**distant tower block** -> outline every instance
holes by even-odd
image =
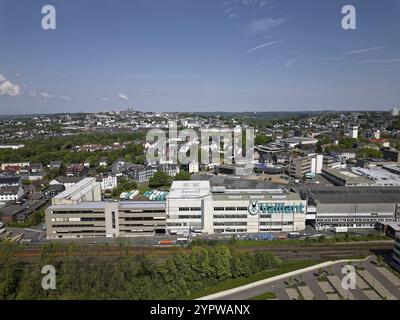
[[[349,137],[353,139],[357,139],[358,135],[358,126],[356,125],[350,125],[349,127],[349,131],[348,133]]]
[[[393,117],[397,117],[399,114],[399,110],[400,112],[399,108],[395,107],[391,110],[391,114]]]

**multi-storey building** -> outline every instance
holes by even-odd
[[[166,204],[167,216],[167,231],[172,234],[181,234],[196,231],[209,234],[256,233],[263,232],[296,231],[305,229],[306,201],[302,200],[296,193],[281,189],[227,189],[223,187],[211,187],[209,181],[175,181],[172,185]]]
[[[289,175],[296,178],[301,178],[306,174],[311,172],[312,164],[311,158],[307,156],[308,157],[300,157],[292,159],[292,161],[289,167]]]
[[[47,239],[72,238],[97,237],[119,237],[142,236],[151,236],[165,233],[165,202],[147,201],[107,202],[101,200],[101,192],[100,183],[96,182],[94,178],[86,178],[74,186],[56,196],[52,199],[52,203],[46,210]]]

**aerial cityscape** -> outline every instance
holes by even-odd
[[[400,300],[400,78],[399,67],[400,5],[395,1],[352,1],[352,6],[342,1],[231,0],[211,1],[153,1],[160,7],[156,10],[146,1],[98,1],[72,2],[15,1],[0,0],[0,36],[7,43],[0,55],[0,135],[0,300],[118,300],[183,301],[190,300],[203,301],[300,300]],[[222,304],[220,310],[210,303],[198,310],[204,315],[250,315],[249,305]],[[194,313],[185,306],[155,304],[144,312],[150,316],[172,315],[180,318]],[[111,9],[116,20],[105,20]],[[320,14],[310,15],[311,7]]]

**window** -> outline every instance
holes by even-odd
[[[116,212],[112,211],[112,228],[115,229],[116,228],[116,224],[115,213]]]
[[[225,208],[223,207],[214,207],[214,211],[225,211]]]
[[[226,207],[225,210],[228,211],[236,211],[236,207]]]

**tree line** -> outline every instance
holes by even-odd
[[[66,256],[61,259],[56,257],[54,247],[50,245],[45,245],[42,250],[41,258],[33,263],[24,262],[16,259],[13,253],[15,249],[5,248],[0,255],[0,300],[51,299],[127,299],[131,300],[172,299],[183,299],[190,294],[228,279],[246,277],[261,271],[274,269],[280,265],[281,261],[273,253],[265,252],[238,252],[233,248],[222,246],[209,247],[195,246],[188,252],[180,250],[167,258],[162,259],[144,254],[137,256],[125,256],[119,259],[107,259],[99,257],[81,259],[68,250]],[[44,265],[53,265],[56,270],[56,290],[43,290],[41,286],[42,278],[41,270]]]

